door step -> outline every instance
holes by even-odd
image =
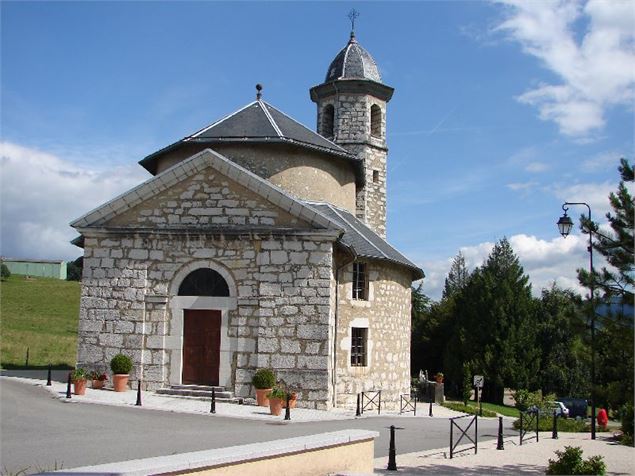
[[[214,389],[216,400],[222,402],[231,402],[238,403],[242,402],[242,398],[235,398],[233,392],[227,390],[223,387],[218,386],[192,385],[175,385],[168,388],[164,388],[156,390],[156,394],[185,397],[212,398],[212,389]]]

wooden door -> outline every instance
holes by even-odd
[[[221,312],[214,310],[184,310],[183,351],[183,361],[182,384],[219,385],[220,344]]]

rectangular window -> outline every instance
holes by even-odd
[[[377,170],[373,170],[372,174],[373,182],[376,183],[379,181],[379,171]]]
[[[367,342],[368,328],[352,328],[351,349],[351,366],[367,366]]]
[[[361,263],[355,262],[353,265],[353,281],[352,298],[356,300],[368,300],[368,289],[367,270],[367,266],[365,263]]]

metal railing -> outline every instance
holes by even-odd
[[[473,449],[475,454],[477,454],[478,442],[478,415],[464,415],[462,416],[449,418],[451,427],[450,430],[450,458],[452,459],[455,454]],[[455,452],[455,450],[464,437],[467,438],[473,445]],[[463,428],[455,421],[464,418],[471,418],[471,420],[465,428]],[[460,436],[454,444],[454,426],[460,432]],[[472,426],[474,424],[474,438],[472,439],[468,434],[468,432]]]
[[[373,410],[373,409],[377,408],[379,414],[381,414],[381,389],[376,391],[361,392],[361,413],[363,414],[365,410],[369,409]]]
[[[402,394],[400,397],[400,414],[401,414],[413,411],[415,417],[416,416],[417,406],[417,398],[416,393],[414,396],[406,394]]]
[[[535,438],[537,443],[539,440],[539,410],[532,411],[520,412],[520,445],[522,445],[524,441],[528,441]],[[535,435],[528,437],[524,436],[529,432],[532,431],[532,427],[535,422]]]

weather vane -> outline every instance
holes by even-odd
[[[351,23],[351,31],[354,32],[355,26],[355,21],[360,15],[360,13],[356,10],[353,7],[348,14],[348,18],[350,19]]]

